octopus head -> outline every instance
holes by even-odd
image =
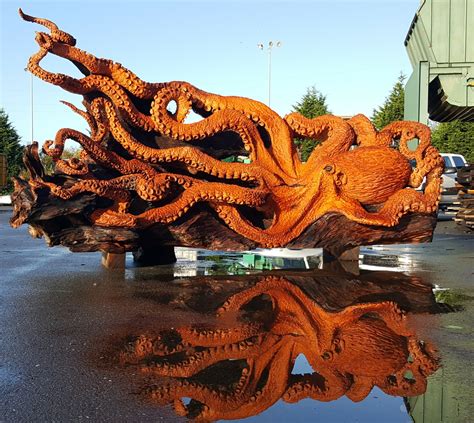
[[[331,346],[328,350],[323,352],[321,358],[327,362],[338,367],[341,371],[353,374],[361,374],[375,376],[382,374],[390,374],[397,370],[406,363],[408,358],[407,343],[407,338],[397,334],[387,327],[383,321],[376,319],[360,320],[342,328],[333,339]]]

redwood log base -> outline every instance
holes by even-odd
[[[360,251],[360,247],[356,247],[354,248],[346,251],[340,255],[339,260],[342,261],[358,262],[359,258]]]
[[[336,272],[341,270],[358,276],[360,270],[359,265],[359,261],[360,247],[356,247],[345,251],[338,256],[331,255],[325,248],[323,251],[323,268],[327,270],[331,270]]]
[[[150,251],[180,246],[218,250],[246,250],[259,247],[322,248],[335,257],[360,245],[430,241],[432,237],[439,200],[443,159],[431,144],[429,127],[417,122],[392,122],[379,132],[364,115],[357,115],[348,120],[329,115],[308,119],[296,113],[281,117],[264,104],[247,98],[207,93],[186,82],[148,83],[120,64],[107,59],[98,58],[76,47],[76,39],[49,20],[26,15],[20,10],[22,19],[44,26],[48,31],[36,33],[39,51],[30,57],[27,69],[41,80],[82,96],[85,111],[66,103],[88,123],[89,136],[71,128],[60,129],[53,140],[44,141],[42,150],[55,164],[55,174],[47,175],[40,162],[37,143],[26,148],[25,162],[30,174],[29,180],[15,179],[14,212],[11,223],[15,227],[27,222],[36,236],[44,236],[49,245],[64,245],[75,251],[102,251],[119,254],[129,251]],[[85,77],[80,79],[48,71],[40,63],[47,55],[55,55],[73,63]],[[306,162],[300,162],[294,138],[312,138],[317,145]],[[79,144],[82,150],[79,158],[64,159],[64,144],[70,140]],[[188,123],[185,119],[191,110],[201,117],[200,121]],[[414,151],[407,146],[414,138],[420,142]]]

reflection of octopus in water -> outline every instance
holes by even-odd
[[[67,105],[85,118],[90,127],[90,137],[71,129],[61,129],[54,140],[45,143],[44,150],[55,161],[57,170],[81,179],[71,186],[64,187],[39,178],[31,182],[34,187],[49,187],[53,195],[66,200],[83,192],[91,192],[114,201],[111,209],[96,210],[90,218],[94,224],[103,226],[146,227],[155,223],[172,223],[198,202],[207,202],[230,228],[247,238],[266,246],[284,245],[297,237],[311,224],[326,213],[337,212],[356,222],[368,225],[395,226],[404,214],[411,212],[432,213],[438,205],[442,160],[430,142],[430,131],[426,126],[415,122],[394,122],[378,133],[368,119],[360,114],[347,121],[330,115],[309,119],[293,112],[283,119],[262,103],[245,98],[221,96],[204,92],[185,82],[146,83],[118,63],[98,58],[75,47],[75,39],[48,20],[28,16],[19,11],[25,20],[41,24],[50,29],[50,34],[39,32],[35,38],[41,49],[29,59],[28,69],[37,76],[70,92],[83,95],[86,112]],[[212,157],[210,151],[199,145],[216,136],[224,136],[230,132],[238,134],[252,163],[228,163]],[[72,61],[85,76],[80,79],[44,70],[39,63],[49,52]],[[324,141],[314,150],[306,164],[299,161],[292,137],[304,137]],[[83,147],[88,159],[61,160],[66,139],[73,139]],[[98,180],[88,167],[91,161],[118,172],[120,176]],[[132,213],[129,206],[133,197],[152,203],[152,207]],[[157,148],[153,136],[169,136],[174,142],[173,147]],[[191,109],[203,119],[192,124],[183,122]],[[407,142],[416,137],[421,142],[414,152],[408,149]],[[425,192],[415,190],[426,176]],[[417,167],[412,170],[408,160],[416,160]],[[399,151],[390,146],[395,141],[399,141]],[[177,108],[173,113],[168,110],[171,103]]]
[[[163,332],[157,338],[144,335],[135,338],[121,354],[122,363],[140,363],[143,371],[152,375],[166,376],[173,379],[147,389],[148,394],[160,404],[172,403],[179,414],[203,420],[244,418],[262,412],[280,399],[291,403],[307,398],[323,401],[332,401],[344,395],[354,401],[362,401],[375,385],[390,395],[410,396],[421,395],[426,389],[426,377],[438,369],[437,361],[428,345],[417,340],[407,327],[405,314],[392,302],[367,303],[350,306],[338,312],[324,311],[299,288],[284,278],[267,276],[251,288],[230,297],[218,311],[219,316],[224,319],[236,313],[259,315],[261,324],[249,323],[229,329],[206,330],[202,328],[185,327]],[[296,359],[300,353],[304,355],[313,369],[312,374],[296,375],[291,373]],[[270,304],[270,318],[262,317]],[[192,398],[188,405],[184,404],[182,398]]]

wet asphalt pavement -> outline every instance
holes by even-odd
[[[2,210],[0,218],[0,422],[82,421],[119,422],[180,421],[171,407],[159,407],[140,395],[144,378],[137,377],[138,367],[118,365],[116,358],[120,343],[128,335],[142,332],[154,327],[173,327],[178,322],[191,323],[203,318],[192,310],[179,307],[179,290],[168,288],[176,273],[194,267],[195,263],[179,263],[175,266],[136,268],[128,257],[126,270],[105,270],[100,266],[100,253],[71,253],[63,247],[47,248],[43,240],[31,239],[25,226],[15,230],[8,226],[9,211]],[[442,360],[442,368],[429,378],[427,393],[409,401],[387,395],[376,389],[361,403],[353,403],[345,397],[328,404],[306,399],[297,404],[279,403],[248,421],[320,421],[349,422],[354,421],[415,422],[468,422],[474,412],[473,390],[474,334],[474,235],[458,230],[453,222],[440,222],[433,243],[413,246],[388,246],[363,250],[371,263],[403,267],[404,273],[419,276],[423,281],[434,285],[439,300],[449,302],[449,313],[418,313],[415,318],[418,335],[436,345]]]
[[[128,324],[126,305],[121,301],[127,294],[128,283],[121,272],[106,271],[100,267],[100,254],[71,254],[64,248],[47,249],[43,240],[32,239],[28,234],[26,226],[14,231],[7,226],[8,213],[0,213],[0,267],[1,271],[0,298],[0,421],[10,422],[81,421],[153,421],[171,418],[171,413],[161,411],[157,414],[156,407],[141,405],[137,408],[130,398],[130,383],[116,372],[101,367],[101,347],[111,325]]]

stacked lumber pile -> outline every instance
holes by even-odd
[[[474,165],[472,164],[462,169],[459,170],[457,174],[457,182],[463,187],[458,191],[459,210],[456,215],[455,221],[459,224],[465,226],[470,229],[474,229],[474,186],[473,181]]]
[[[448,204],[445,209],[444,214],[452,219],[456,220],[456,217],[459,212],[461,208],[461,201],[459,198],[459,190],[458,192],[458,196],[457,200],[452,203]]]

